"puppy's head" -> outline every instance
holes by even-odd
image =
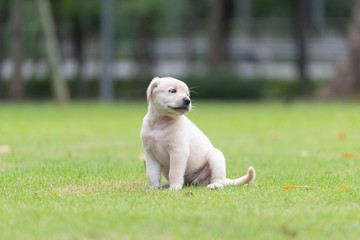
[[[191,110],[191,103],[188,86],[183,82],[174,78],[168,77],[161,78],[155,77],[151,82],[147,90],[147,100],[149,104],[153,107],[160,113],[171,117],[175,117],[186,113]]]

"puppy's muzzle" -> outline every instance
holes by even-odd
[[[184,98],[183,99],[184,105],[189,106],[191,102],[190,98],[186,97]]]
[[[178,101],[179,106],[173,107],[174,106],[169,106],[169,108],[173,110],[181,113],[185,113],[189,111],[191,107],[191,102],[190,98],[186,97],[184,97],[181,102],[180,100],[179,103]]]

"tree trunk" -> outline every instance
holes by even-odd
[[[185,24],[184,34],[185,44],[185,59],[191,68],[196,60],[196,48],[194,40],[194,37],[195,31],[197,27],[197,22],[198,8],[196,2],[195,2],[191,0],[188,0],[184,3],[186,3],[186,14],[183,16],[185,17],[183,21]]]
[[[219,71],[223,67],[223,63],[230,60],[229,47],[229,40],[231,31],[230,24],[234,14],[234,4],[233,0],[213,0],[211,8],[210,17],[210,23],[209,54],[209,69],[212,71]]]
[[[61,72],[61,59],[59,51],[59,44],[56,37],[55,30],[54,21],[50,5],[48,0],[37,0],[37,3],[39,11],[40,19],[44,32],[45,36],[45,40],[46,50],[48,58],[51,68],[52,72],[53,84],[53,92],[56,100],[60,103],[69,101],[69,91],[65,80]]]
[[[12,55],[13,71],[12,78],[9,91],[10,99],[15,100],[22,100],[25,94],[24,90],[24,86],[22,76],[23,51],[23,44],[22,23],[21,12],[22,0],[13,0],[12,3],[12,45],[11,49]]]
[[[112,63],[113,65],[113,58],[114,44],[113,46],[114,38],[114,32],[113,9],[114,5],[112,0],[102,0],[102,10],[101,19],[102,17],[101,26],[101,40],[102,62],[102,70],[100,86],[100,99],[103,101],[109,101],[113,100],[114,95],[113,76]]]
[[[333,77],[328,84],[319,92],[319,96],[324,99],[337,98],[349,98],[353,97],[360,98],[360,31],[360,0],[356,0],[352,18],[348,26],[348,32],[347,36],[348,42],[348,53],[346,58],[339,64]]]
[[[74,54],[77,64],[78,69],[76,77],[76,97],[79,98],[84,98],[85,96],[85,90],[84,86],[82,70],[83,64],[83,53],[84,55],[83,46],[83,29],[80,20],[78,16],[75,16],[73,23],[72,35],[72,39],[74,50]]]
[[[308,73],[308,53],[307,51],[308,47],[308,43],[307,39],[309,23],[308,21],[309,17],[310,9],[310,4],[309,0],[296,0],[295,7],[295,39],[297,51],[297,65],[299,81],[299,95],[302,97],[306,97],[310,95],[310,83]]]
[[[153,35],[151,30],[151,26],[148,24],[153,21],[151,21],[151,17],[140,17],[135,24],[134,31],[135,29],[133,45],[134,57],[135,63],[137,67],[136,74],[136,79],[134,82],[134,97],[142,97],[146,87],[146,84],[143,83],[149,78],[150,78],[152,73],[151,70],[155,63],[154,52],[153,54],[154,40]]]
[[[3,31],[0,31],[0,100],[5,98],[4,86],[3,85],[2,73],[1,68],[2,70],[2,64],[4,53],[4,42]],[[3,29],[4,26],[6,21],[5,13],[4,12],[0,12],[0,29]]]

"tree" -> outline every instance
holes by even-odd
[[[1,0],[0,3],[0,29],[4,29],[4,27],[8,19],[8,16],[9,14],[7,9],[9,8],[8,3],[8,1]],[[0,31],[0,66],[2,65],[2,61],[4,56],[5,49],[4,46],[4,40],[3,31]],[[4,90],[2,78],[2,77],[0,73],[0,99],[3,98],[4,98]]]
[[[13,0],[12,3],[12,20],[11,18],[12,24],[12,47],[11,47],[13,67],[13,72],[12,79],[10,85],[10,98],[13,100],[20,100],[24,98],[25,93],[24,88],[24,84],[22,78],[22,74],[23,52],[23,44],[22,23],[21,12],[22,0]]]
[[[71,36],[73,42],[74,50],[74,55],[77,62],[77,66],[76,87],[76,96],[79,98],[84,97],[85,95],[84,81],[82,72],[83,68],[84,58],[84,36],[85,38],[84,28],[82,22],[82,12],[83,12],[81,7],[78,8],[79,13],[74,16],[73,21],[73,25],[72,29]],[[81,1],[77,1],[75,2],[79,4],[84,3]]]
[[[156,61],[154,52],[155,42],[155,33],[154,29],[156,23],[159,19],[163,20],[163,19],[167,5],[170,1],[166,0],[121,0],[118,5],[119,9],[118,13],[120,13],[122,18],[127,22],[131,32],[133,57],[136,68],[136,75],[133,87],[134,91],[133,93],[135,97],[139,97],[143,96],[147,84],[143,84],[152,78],[152,70]]]
[[[100,99],[104,101],[109,101],[113,99],[114,91],[113,74],[112,63],[113,65],[114,39],[114,16],[113,10],[114,4],[113,0],[102,0],[102,13],[101,36],[101,43],[102,61],[102,65],[100,89]]]
[[[69,91],[64,78],[61,72],[61,61],[59,51],[59,45],[56,36],[55,32],[54,21],[51,9],[48,0],[37,0],[37,3],[39,11],[40,20],[42,24],[44,32],[45,38],[46,51],[52,72],[53,86],[53,92],[56,100],[61,103],[69,101]]]
[[[230,56],[229,51],[229,39],[231,31],[230,26],[231,21],[234,15],[234,4],[233,0],[213,0],[210,9],[210,18],[209,51],[209,69],[212,71],[218,71],[222,66],[222,62],[229,60]]]
[[[196,51],[194,39],[195,35],[195,32],[198,26],[199,9],[198,2],[190,0],[187,0],[182,2],[184,7],[181,9],[180,14],[181,17],[183,35],[185,43],[184,53],[185,57],[185,59],[187,62],[190,68],[192,67],[196,59]]]
[[[133,50],[135,63],[137,67],[136,76],[137,74],[136,80],[137,79],[135,87],[135,96],[140,96],[144,94],[141,88],[142,82],[146,81],[146,78],[149,78],[151,76],[153,67],[155,62],[154,51],[153,52],[155,41],[154,36],[151,28],[152,28],[151,24],[154,20],[152,15],[145,15],[140,17],[134,21],[134,31]]]
[[[338,66],[334,75],[329,84],[324,87],[319,93],[320,97],[325,99],[334,98],[346,98],[354,96],[360,97],[360,30],[360,0],[357,0],[353,12],[352,17],[349,23],[348,28],[347,38],[348,44],[348,52],[347,56]]]
[[[99,28],[101,15],[101,11],[99,11],[101,4],[105,1],[84,1],[62,0],[61,1],[55,0],[50,1],[53,11],[55,20],[57,29],[57,33],[60,44],[62,39],[67,38],[68,34],[72,42],[72,52],[76,62],[77,68],[75,79],[75,90],[74,95],[78,98],[86,98],[87,90],[83,73],[83,69],[85,61],[86,52],[85,51],[85,47],[91,36],[99,36]]]
[[[308,43],[307,39],[309,24],[308,20],[309,18],[310,8],[310,4],[309,0],[296,0],[295,5],[295,39],[297,51],[297,65],[299,80],[299,96],[305,97],[310,95],[310,82],[308,74],[308,51],[307,53]]]

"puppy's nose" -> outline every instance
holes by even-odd
[[[185,105],[189,105],[191,102],[191,101],[188,97],[184,97],[186,98],[183,98],[183,100],[185,104]]]

